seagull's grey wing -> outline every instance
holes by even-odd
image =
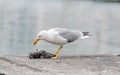
[[[79,38],[80,36],[80,32],[76,30],[71,30],[60,28],[56,28],[58,29],[54,29],[59,33],[60,36],[66,39],[67,39],[68,42],[72,42]]]

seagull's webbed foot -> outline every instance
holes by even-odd
[[[57,56],[56,55],[51,58],[53,59],[57,59],[59,57]]]

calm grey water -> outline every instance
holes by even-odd
[[[48,43],[44,41],[40,41],[36,46],[33,46],[33,41],[39,31],[43,29],[47,29],[55,27],[62,27],[72,29],[77,29],[81,31],[88,31],[93,35],[91,38],[77,41],[67,45],[65,45],[61,52],[61,55],[83,55],[90,54],[88,55],[97,54],[120,54],[120,4],[118,3],[108,3],[89,1],[78,1],[58,0],[8,0],[0,0],[0,54],[3,55],[25,55],[29,53],[36,48],[46,50],[52,53],[53,52],[58,48],[58,46]]]

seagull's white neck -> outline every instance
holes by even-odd
[[[49,32],[44,30],[44,31],[39,32],[41,33],[41,38],[39,39],[49,42],[53,43],[51,42],[53,42],[53,38],[51,36],[53,35],[49,33],[51,32]]]

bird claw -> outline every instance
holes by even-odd
[[[56,55],[52,56],[54,57],[50,57],[53,59],[57,59],[59,57]]]
[[[58,59],[56,57],[52,57],[52,59]]]

